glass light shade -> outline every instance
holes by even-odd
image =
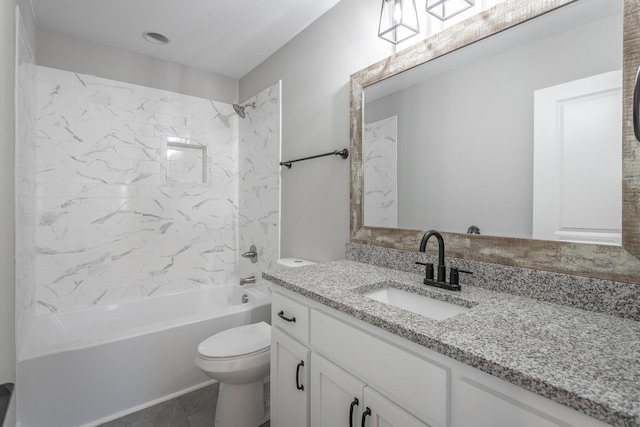
[[[394,44],[397,44],[419,33],[419,25],[415,0],[382,0],[382,6],[380,19],[378,36]]]
[[[442,21],[444,21],[474,6],[474,0],[427,0],[426,12],[436,17]]]

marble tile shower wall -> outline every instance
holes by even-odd
[[[20,349],[23,332],[27,327],[26,321],[34,311],[35,286],[36,220],[36,204],[35,200],[36,184],[35,144],[36,138],[36,67],[34,55],[34,50],[21,17],[19,17],[17,28],[16,101],[16,111],[17,115],[16,126],[15,171],[15,233],[16,311],[16,347]]]
[[[244,103],[255,103],[255,108],[246,107],[246,117],[239,121],[240,142],[239,147],[239,168],[240,172],[239,189],[239,232],[240,252],[248,251],[252,244],[256,246],[258,253],[257,264],[243,258],[239,259],[239,270],[242,277],[255,275],[258,280],[263,280],[260,273],[275,268],[280,252],[280,168],[279,164],[280,158],[281,112],[280,108],[281,84],[279,81]]]
[[[37,153],[37,245],[36,304],[38,313],[79,308],[92,305],[178,292],[206,285],[227,283],[237,277],[238,153],[238,118],[230,105],[170,92],[44,67],[38,67]]]

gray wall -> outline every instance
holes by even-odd
[[[13,213],[14,209],[13,171],[14,149],[14,61],[6,59],[14,57],[15,30],[14,7],[14,1],[1,1],[0,6],[0,55],[2,59],[0,67],[0,141],[2,141],[3,156],[0,156],[0,204],[1,208],[0,214],[0,384],[15,381],[14,318],[14,300],[15,296],[14,281],[14,253],[13,249],[14,235]]]
[[[363,0],[343,0],[240,80],[240,99],[245,99],[282,78],[282,160],[299,158],[349,147],[349,82],[351,74],[391,54],[393,45],[377,37],[380,6],[379,1]],[[294,164],[292,169],[281,168],[281,255],[285,257],[294,256],[322,262],[344,258],[345,244],[349,239],[349,161],[333,156]]]
[[[227,103],[234,103],[238,101],[238,80],[205,71],[158,59],[153,58],[42,28],[38,28],[36,50],[38,52],[37,61],[39,65],[75,72],[88,74],[119,81],[172,91]]]
[[[14,90],[15,66],[15,5],[19,4],[30,39],[35,40],[35,24],[28,0],[0,1],[0,141],[2,141],[3,153],[0,159],[0,226],[0,384],[15,381],[15,298],[14,203],[14,163],[15,141]]]

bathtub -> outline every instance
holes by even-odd
[[[34,317],[29,329],[32,333],[26,338],[17,362],[17,405],[18,427],[56,427],[95,426],[205,386],[214,382],[194,365],[197,345],[207,337],[231,327],[262,321],[270,322],[270,294],[266,285],[249,288],[227,285],[179,294]],[[248,303],[242,303],[243,294],[248,295]]]

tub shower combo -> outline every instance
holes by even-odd
[[[19,131],[16,160],[17,199],[16,207],[17,307],[17,409],[19,422],[25,426],[94,426],[215,382],[195,365],[197,346],[208,337],[231,328],[269,321],[270,301],[268,287],[260,280],[239,287],[240,277],[256,276],[273,266],[279,255],[280,82],[266,89],[240,106],[36,65],[29,61],[28,46],[21,46],[24,68],[18,71]],[[255,246],[259,261],[253,263],[239,255]]]

